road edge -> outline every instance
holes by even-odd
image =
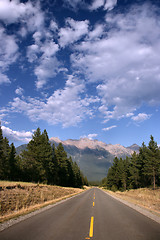
[[[65,202],[66,201],[78,196],[81,194],[85,193],[87,191],[91,189],[87,189],[79,193],[77,193],[71,194],[67,196],[67,195],[60,199],[55,199],[55,202],[51,203],[46,206],[42,206],[40,209],[36,209],[31,212],[27,213],[23,215],[18,216],[11,219],[2,223],[0,223],[0,232],[14,225],[31,217],[41,213],[47,210],[49,210],[49,209],[58,205]]]
[[[127,201],[119,198],[115,196],[114,196],[106,191],[100,188],[98,188],[108,195],[117,200],[133,209],[142,214],[145,216],[146,216],[151,219],[160,224],[160,217],[159,217],[156,215],[155,215],[149,211],[144,208],[140,206]]]

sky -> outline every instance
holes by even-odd
[[[141,145],[143,141],[148,144],[151,133],[156,141],[160,145],[160,42],[160,0],[147,0],[46,0],[22,0],[0,0],[0,118],[3,134],[7,138],[17,146],[30,141],[33,133],[39,126],[42,131],[46,129],[50,137],[58,137],[62,140],[71,139],[78,139],[85,137],[102,141],[108,144],[120,144],[124,146],[129,146],[135,143]]]

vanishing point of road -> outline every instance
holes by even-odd
[[[92,188],[75,197],[69,199],[49,209],[18,223],[0,232],[0,240],[83,240],[87,239],[100,240],[160,240],[160,224],[152,220],[138,212],[118,201],[97,188]]]

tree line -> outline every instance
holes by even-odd
[[[42,133],[39,127],[32,136],[32,140],[27,144],[27,149],[23,151],[20,155],[16,156],[16,150],[14,144],[9,145],[9,142],[7,138],[3,138],[2,129],[0,125],[0,180],[23,181],[41,183],[64,186],[77,187],[81,187],[84,185],[88,185],[87,177],[84,177],[79,167],[76,162],[73,162],[71,157],[68,158],[66,153],[61,143],[56,147],[50,143],[48,135],[45,129]]]
[[[114,191],[118,190],[123,191],[130,189],[134,189],[152,186],[155,190],[156,186],[160,186],[160,150],[152,135],[151,135],[149,143],[147,147],[143,142],[141,147],[139,149],[139,153],[134,152],[131,157],[127,157],[124,159],[115,157],[115,158],[112,165],[109,169],[107,175],[107,177],[102,180],[102,185],[106,187],[110,190]]]

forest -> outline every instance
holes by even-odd
[[[141,188],[147,187],[151,187],[154,189],[159,186],[160,186],[160,150],[152,135],[151,134],[150,140],[148,146],[146,146],[143,141],[141,148],[140,146],[139,151],[139,153],[134,152],[131,157],[127,157],[124,159],[115,157],[115,158],[112,165],[109,169],[107,175],[102,181],[102,185],[108,189],[114,191],[120,190],[121,191],[125,191],[125,190]]]
[[[81,187],[88,184],[87,178],[83,176],[83,174],[80,169],[76,162],[73,162],[71,157],[68,158],[67,154],[64,150],[63,146],[60,142],[56,149],[53,143],[52,147],[46,130],[45,129],[42,133],[39,127],[32,136],[32,140],[27,144],[27,149],[23,151],[20,155],[16,155],[16,150],[14,144],[9,145],[8,139],[3,137],[2,129],[0,124],[0,180],[19,181],[41,183],[63,186],[74,187]]]

